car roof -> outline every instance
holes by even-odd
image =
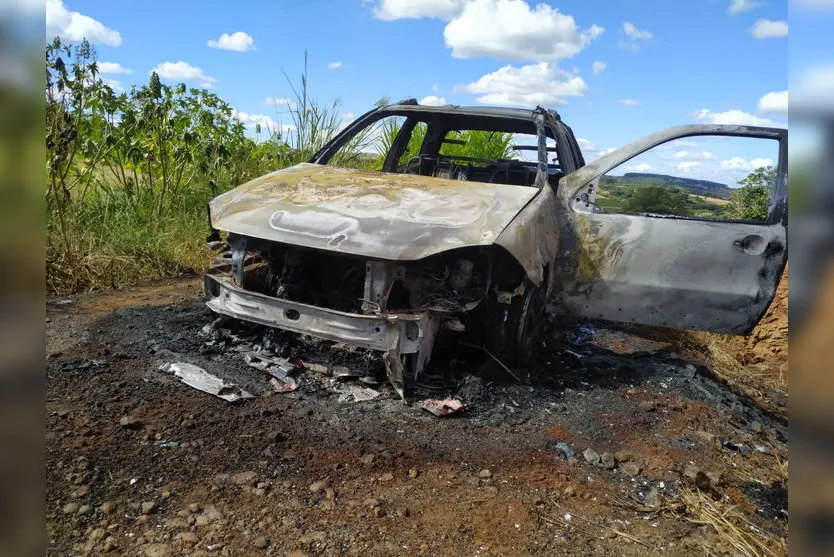
[[[413,98],[379,108],[379,112],[389,112],[395,114],[436,114],[509,119],[532,121],[536,113],[547,112],[557,120],[561,119],[556,110],[539,107],[531,109],[489,106],[463,106],[450,104],[442,105],[420,105]]]

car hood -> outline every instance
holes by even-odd
[[[277,242],[391,260],[413,260],[458,247],[492,244],[501,232],[538,192],[538,188],[461,181],[406,174],[398,174],[356,170],[308,163],[303,163],[253,180],[212,200],[209,208],[214,229]]]

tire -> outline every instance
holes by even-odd
[[[539,361],[546,303],[544,292],[537,286],[528,285],[525,294],[514,299],[511,304],[500,304],[494,300],[493,310],[490,314],[489,333],[487,345],[488,350],[509,368],[531,368]]]

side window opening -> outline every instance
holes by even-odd
[[[384,170],[384,166],[391,150],[398,147],[398,139],[402,130],[406,128],[407,118],[403,116],[388,116],[373,122],[353,135],[327,160],[326,164],[348,168],[353,168],[367,170]],[[425,136],[425,124],[418,123],[407,136],[402,137],[406,147],[399,158],[400,162],[407,159],[409,150],[419,151],[419,147],[421,143],[420,132]]]
[[[766,221],[772,196],[776,185],[779,144],[775,139],[713,135],[715,136],[694,136],[673,140],[654,147],[614,168],[600,178],[594,201],[596,211],[601,212],[686,217],[719,220]]]

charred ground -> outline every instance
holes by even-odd
[[[442,387],[415,396],[457,395],[469,405],[463,413],[440,419],[402,400],[382,381],[376,400],[342,404],[330,377],[310,371],[300,374],[295,392],[270,394],[269,376],[248,366],[237,346],[263,337],[264,330],[245,326],[234,334],[244,340],[214,343],[199,331],[215,319],[202,303],[198,281],[188,279],[132,291],[77,297],[67,304],[49,303],[47,310],[47,554],[206,555],[260,554],[353,555],[647,555],[665,551],[678,555],[733,553],[732,537],[705,518],[704,509],[722,510],[745,533],[741,540],[760,554],[782,554],[787,533],[787,423],[782,412],[767,410],[705,368],[682,358],[670,344],[592,323],[550,324],[543,367],[516,371],[520,382],[499,370],[482,371],[477,353],[458,351],[458,363],[433,369]],[[232,404],[190,388],[157,368],[170,360],[192,362],[261,396]],[[286,350],[306,361],[366,367],[368,375],[380,370],[379,363],[353,353],[340,362],[318,342],[280,339]],[[785,406],[776,394],[771,404]]]

